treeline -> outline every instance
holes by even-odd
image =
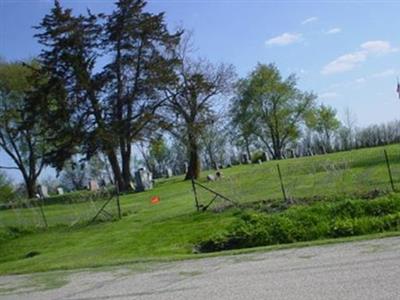
[[[47,165],[63,172],[64,180],[77,189],[87,176],[106,176],[123,191],[131,189],[132,169],[142,163],[157,176],[162,176],[169,167],[177,173],[186,172],[186,179],[197,178],[201,169],[240,162],[243,152],[253,161],[263,150],[272,159],[281,159],[293,156],[311,155],[398,142],[399,137],[398,122],[356,130],[351,122],[342,125],[332,107],[317,104],[315,94],[302,91],[297,87],[297,79],[294,74],[284,79],[275,65],[258,64],[246,78],[238,79],[232,65],[211,63],[207,59],[196,57],[192,49],[190,36],[182,30],[170,31],[166,25],[164,13],[154,14],[145,10],[146,2],[141,0],[119,0],[110,14],[76,14],[56,1],[52,9],[35,28],[37,32],[35,36],[42,48],[39,56],[31,61],[19,62],[0,61],[0,146],[13,163],[0,168],[19,170],[24,180],[28,197],[34,197],[38,178]],[[98,165],[93,169],[93,160]]]

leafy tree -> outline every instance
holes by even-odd
[[[249,159],[251,159],[251,145],[253,144],[255,135],[253,125],[251,121],[253,117],[250,111],[246,108],[247,102],[243,97],[245,98],[248,81],[246,80],[240,80],[236,86],[236,96],[232,100],[230,108],[230,112],[232,127],[232,132],[234,143],[241,148],[244,149]]]
[[[166,100],[161,97],[160,88],[175,77],[172,68],[178,61],[174,55],[174,48],[179,43],[180,32],[170,34],[165,26],[163,13],[155,15],[143,11],[146,3],[140,0],[118,0],[114,11],[109,16],[101,15],[93,15],[90,11],[85,15],[74,16],[71,10],[62,8],[59,1],[55,1],[55,6],[36,28],[40,31],[36,36],[44,48],[40,55],[40,62],[43,67],[42,73],[49,77],[46,85],[41,88],[42,96],[36,103],[36,110],[53,130],[53,142],[57,145],[52,162],[58,169],[62,168],[64,162],[78,151],[78,146],[82,145],[88,157],[98,152],[104,153],[107,157],[120,190],[129,189],[131,177],[130,168],[132,143],[142,138],[154,123],[156,109]],[[106,65],[102,63],[105,58],[112,60]],[[54,119],[60,120],[55,127]]]
[[[131,145],[134,141],[140,140],[159,125],[159,119],[155,118],[155,111],[165,102],[166,97],[161,94],[161,89],[176,78],[172,69],[180,62],[175,55],[175,49],[179,42],[181,33],[180,31],[170,34],[164,22],[164,13],[154,15],[143,11],[146,4],[143,0],[121,0],[116,3],[117,9],[108,17],[105,29],[105,38],[104,45],[113,59],[105,68],[103,75],[106,79],[108,89],[107,96],[113,108],[113,130],[118,136],[119,149],[122,162],[122,173],[125,183],[129,183],[131,179],[130,169]]]
[[[337,113],[335,109],[331,107],[322,104],[311,112],[309,114],[306,122],[308,127],[316,131],[320,135],[320,139],[324,142],[323,143],[324,152],[330,152],[332,149],[332,136],[334,132],[338,130],[340,126],[340,122],[336,116]]]
[[[150,140],[147,147],[142,143],[140,148],[139,148],[142,154],[144,162],[148,170],[152,172],[154,177],[157,178],[162,176],[163,171],[165,171],[168,165],[171,161],[170,154],[170,150],[163,136],[158,134]]]
[[[201,137],[201,144],[204,145],[204,155],[206,164],[211,168],[215,168],[221,163],[225,162],[227,159],[227,153],[226,148],[228,141],[228,136],[229,132],[226,128],[226,122],[222,122],[223,118],[217,118],[218,121],[212,124],[206,128]]]
[[[167,107],[173,119],[171,122],[170,132],[182,142],[186,147],[189,164],[188,170],[185,179],[198,178],[201,170],[200,153],[201,148],[200,139],[206,128],[216,120],[215,107],[219,102],[220,97],[228,93],[231,89],[234,72],[232,65],[214,65],[204,60],[191,60],[185,57],[181,66],[177,70],[177,74],[178,78],[174,85],[169,86],[167,93],[169,97]]]
[[[45,140],[46,133],[39,125],[39,119],[30,119],[25,109],[26,103],[30,101],[29,94],[33,87],[31,68],[21,63],[8,63],[4,62],[0,64],[0,147],[10,158],[14,165],[12,166],[2,166],[3,169],[16,169],[20,171],[25,184],[27,195],[31,198],[35,196],[36,186],[37,180],[45,165],[45,158],[48,154],[50,150]]]
[[[244,124],[249,127],[254,134],[261,140],[275,159],[281,159],[283,156],[283,151],[289,143],[296,141],[299,137],[301,132],[301,126],[304,121],[306,113],[313,107],[316,96],[312,93],[302,92],[296,87],[297,84],[295,75],[291,75],[287,78],[283,79],[279,71],[275,65],[271,64],[270,65],[258,64],[254,71],[245,79],[241,83],[242,87],[238,91],[236,109],[241,110],[247,120]]]

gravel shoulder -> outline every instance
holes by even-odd
[[[31,299],[35,300],[60,299],[72,300],[111,299],[288,299],[400,299],[400,237],[373,240],[266,252],[217,257],[166,263],[129,265],[122,267],[104,268],[100,270],[64,271],[37,274],[0,277],[0,299]]]

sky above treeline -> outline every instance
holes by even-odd
[[[240,77],[246,76],[259,63],[275,63],[285,76],[295,72],[298,76],[300,89],[314,91],[319,97],[319,102],[331,105],[337,109],[339,117],[343,117],[344,109],[350,109],[356,117],[358,126],[386,122],[397,119],[400,113],[400,100],[396,92],[396,79],[400,74],[400,1],[311,1],[278,1],[192,0],[154,0],[148,2],[147,10],[154,12],[165,12],[166,20],[171,30],[181,27],[193,32],[193,40],[197,50],[196,55],[207,58],[213,62],[222,62],[234,64]],[[40,47],[33,36],[35,32],[32,26],[37,25],[54,4],[51,0],[0,0],[0,56],[8,60],[21,60],[33,57],[40,52]],[[114,1],[90,0],[60,0],[62,6],[71,8],[77,13],[84,13],[88,7],[94,12],[111,12],[114,6]],[[0,164],[8,160],[0,153]]]

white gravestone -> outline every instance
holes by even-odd
[[[142,168],[143,169],[139,169],[135,174],[136,191],[140,192],[143,191],[149,190],[153,188],[153,182],[152,173]]]

